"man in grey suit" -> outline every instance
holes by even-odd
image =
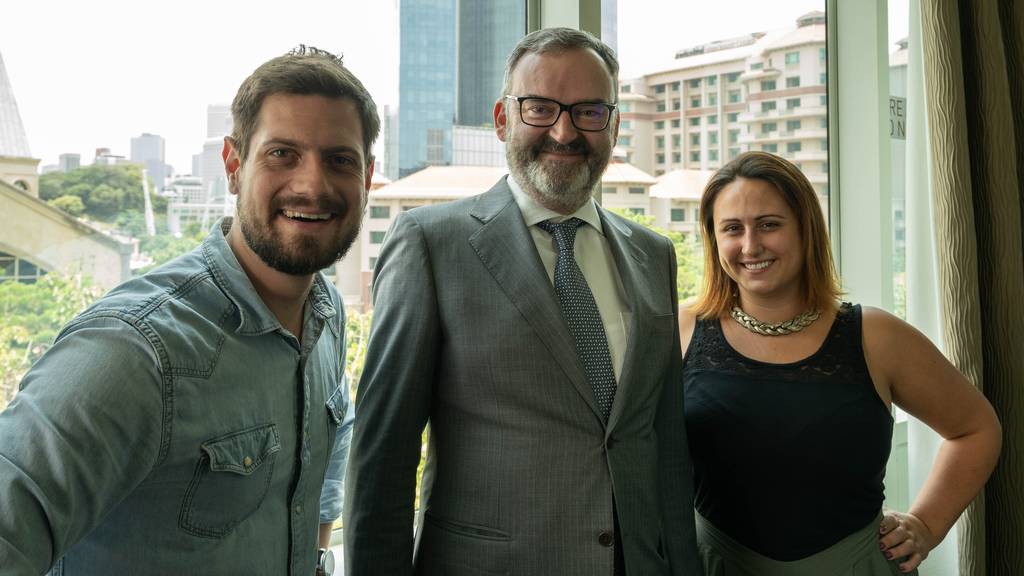
[[[505,90],[493,109],[497,136],[506,143],[510,175],[479,196],[402,213],[395,222],[378,261],[374,283],[375,319],[357,399],[344,517],[346,576],[385,575],[695,575],[701,574],[694,538],[692,480],[683,415],[683,393],[677,319],[676,262],[670,241],[599,207],[592,198],[616,142],[619,118],[615,108],[618,64],[612,51],[591,35],[571,29],[546,29],[526,36],[506,62]],[[423,429],[429,422],[429,443],[414,540],[414,490]]]

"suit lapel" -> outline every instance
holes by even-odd
[[[469,242],[501,288],[551,352],[580,395],[600,420],[600,412],[575,348],[575,342],[569,331],[550,281],[537,252],[535,244],[510,191],[504,179],[478,198],[470,214],[481,222],[482,227],[470,236]]]
[[[606,434],[612,430],[620,417],[629,396],[629,389],[636,375],[642,368],[638,361],[642,351],[639,347],[639,336],[648,332],[648,323],[651,313],[645,303],[649,301],[649,287],[645,279],[644,269],[649,256],[635,243],[630,229],[609,216],[605,209],[599,208],[603,230],[617,268],[625,293],[625,304],[630,312],[630,324],[622,368],[616,391],[616,396],[609,419]]]

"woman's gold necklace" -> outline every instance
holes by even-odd
[[[775,323],[762,322],[744,312],[739,306],[735,305],[732,309],[731,314],[732,318],[743,327],[757,334],[768,336],[780,336],[798,332],[807,327],[820,317],[820,310],[814,309],[806,311],[788,320]]]

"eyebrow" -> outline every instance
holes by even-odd
[[[610,104],[607,100],[596,98],[591,99],[585,99],[565,105],[571,105],[580,103],[599,104]],[[559,103],[563,103],[547,96],[544,96],[533,93],[528,93],[521,96],[521,97],[526,98],[536,98],[548,100]]]
[[[758,220],[768,218],[776,218],[785,220],[786,218],[785,216],[777,214],[765,214],[757,216],[753,219]],[[739,222],[742,220],[738,218],[727,218],[719,221],[720,223],[731,222]]]
[[[264,149],[269,146],[282,145],[297,148],[303,148],[303,145],[297,141],[285,138],[271,138],[262,144],[260,148]],[[342,153],[351,153],[361,157],[361,150],[352,146],[340,145],[323,149],[322,152],[327,154]]]

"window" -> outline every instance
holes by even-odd
[[[819,47],[819,60],[822,64],[826,63],[827,56],[827,52],[825,47],[821,47],[820,49]]]
[[[786,144],[786,150],[788,153],[792,153],[800,151],[802,147],[801,142],[790,142]]]
[[[664,84],[658,84],[654,86],[654,91],[657,95],[658,94],[664,93],[666,88]]]
[[[659,101],[656,105],[656,112],[663,112],[666,110],[666,106],[665,102],[661,101]]]
[[[676,81],[671,83],[671,90],[674,92],[678,92],[680,89],[681,84],[680,81]]]
[[[786,88],[794,88],[800,86],[800,77],[798,76],[786,77]]]
[[[621,102],[618,107],[618,108],[621,113],[630,112],[632,108],[631,103],[629,102]]]
[[[641,187],[629,187],[628,189],[628,193],[631,194],[644,194],[645,190],[645,188]]]
[[[717,149],[711,149],[713,150],[709,150],[709,155],[708,153],[709,161],[710,162],[717,162],[719,158],[719,154]]]
[[[690,103],[690,107],[693,108],[700,108],[701,106],[701,99],[698,95],[698,97],[695,97],[691,98]]]
[[[632,214],[641,216],[645,215],[645,210],[644,208],[636,207],[631,207],[627,210]]]
[[[800,61],[799,56],[800,56],[799,52],[789,52],[785,54],[785,63],[787,67],[798,65]]]
[[[726,81],[728,83],[734,83],[739,79],[740,73],[736,72],[734,72],[725,75]]]
[[[672,144],[673,148],[679,148],[681,145],[681,135],[677,134],[673,134],[672,137]]]
[[[692,88],[699,88],[700,86],[700,82],[701,82],[699,78],[697,78],[689,80],[689,87]]]
[[[655,147],[660,150],[664,148],[665,141],[664,136],[657,136],[655,139]]]
[[[707,118],[707,123],[710,125],[716,125],[718,122],[718,116],[716,115],[709,115]]]
[[[371,271],[375,269],[378,258],[376,257],[369,257],[368,260],[368,267]]]
[[[681,208],[672,208],[670,211],[670,220],[673,222],[680,222],[685,221],[685,209]]]
[[[717,81],[717,77],[713,75],[707,77],[706,81],[708,86],[715,86]]]
[[[708,101],[708,106],[716,106],[717,104],[717,94],[715,93],[711,93],[707,95]]]
[[[823,116],[820,120],[820,127],[823,128],[828,128],[828,118]]]
[[[670,124],[672,128],[679,128],[680,126],[680,119],[676,118],[670,121]]]
[[[698,116],[694,116],[696,117],[691,117],[689,120],[689,125],[692,126],[700,126],[700,122],[701,118]]]
[[[823,151],[828,151],[828,141],[826,140],[820,140],[820,149]]]
[[[818,82],[822,85],[827,85],[827,73],[821,73],[820,76],[820,82]]]
[[[699,162],[700,160],[700,152],[698,151],[691,151],[690,154],[690,161],[693,162]]]
[[[801,120],[786,120],[786,131],[793,131],[801,129]]]
[[[620,93],[630,93],[631,91],[631,85],[627,84],[625,84],[620,87]]]
[[[709,138],[709,145],[717,145],[718,143],[718,132],[711,132],[708,134]]]
[[[699,146],[700,144],[700,134],[698,133],[693,133],[695,134],[691,134],[690,140],[691,146]]]
[[[680,99],[677,98],[672,100],[672,109],[673,111],[677,111],[681,109],[681,103]]]
[[[777,101],[762,101],[761,104],[761,112],[767,112],[771,111],[776,110],[777,106]]]
[[[665,162],[665,154],[661,153],[657,154],[656,155],[656,163],[659,164],[664,164]]]
[[[755,62],[750,65],[750,70],[754,71],[755,70],[762,70],[764,66],[764,62]]]
[[[408,211],[414,208],[415,208],[415,206],[407,205],[402,205],[401,207],[401,211],[404,212]]]
[[[791,98],[786,100],[786,109],[792,109],[800,107],[801,103],[801,98]]]
[[[729,130],[728,135],[728,144],[734,144],[738,142],[740,131],[738,130]]]
[[[762,151],[773,153],[777,153],[778,149],[778,145],[774,143],[767,143],[762,146]]]
[[[732,113],[728,113],[727,116],[727,121],[730,123],[734,123],[738,122],[738,117],[739,113],[738,112],[734,112]]]
[[[370,244],[382,244],[385,238],[386,232],[384,231],[370,231]]]
[[[654,127],[656,130],[660,130],[664,129],[665,125],[665,121],[659,120],[654,122]]]
[[[741,100],[741,90],[729,90],[727,96],[729,103],[739,103]]]
[[[621,146],[631,146],[631,136],[627,135],[620,135],[618,139],[617,144]]]
[[[679,152],[674,152],[672,155],[672,162],[677,164],[681,162],[681,153]]]
[[[737,157],[740,153],[740,149],[738,148],[729,148],[728,151],[729,159],[732,159]]]
[[[760,83],[760,90],[763,92],[768,91],[772,91],[776,90],[776,80],[762,80]]]
[[[386,219],[390,218],[390,206],[370,206],[370,219]]]
[[[819,101],[821,106],[827,106],[827,95],[821,95]]]
[[[773,122],[766,122],[761,125],[762,130],[760,131],[764,134],[777,131],[777,123]]]
[[[620,129],[627,130],[632,129],[632,127],[631,120],[621,120],[619,125]]]
[[[602,187],[601,192],[603,196],[612,195],[616,194],[616,189],[615,187],[611,187],[605,186],[607,187]]]

